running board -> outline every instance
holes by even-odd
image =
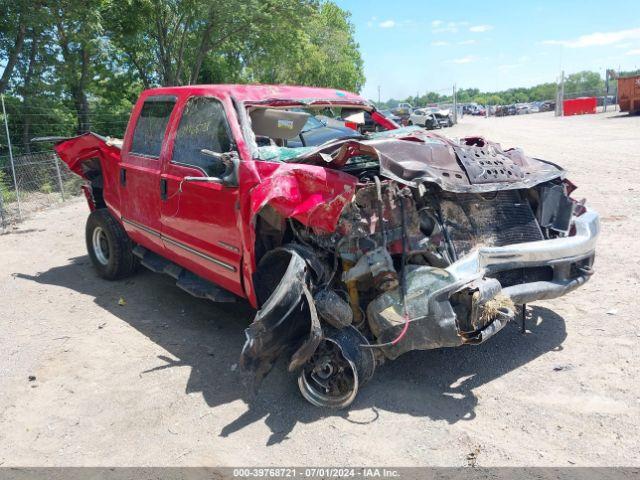
[[[202,298],[210,300],[214,302],[223,303],[233,302],[237,301],[237,297],[233,294],[220,287],[212,282],[208,281],[159,255],[137,244],[133,251],[134,255],[141,259],[141,264],[153,272],[166,274],[177,280],[176,285],[186,292],[198,298]]]

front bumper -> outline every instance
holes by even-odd
[[[480,247],[444,269],[429,267],[417,267],[407,273],[406,309],[411,323],[407,334],[399,343],[383,350],[386,356],[392,359],[409,350],[456,346],[466,343],[480,343],[501,329],[508,322],[503,318],[478,327],[478,313],[483,305],[470,305],[469,300],[474,292],[478,292],[475,298],[490,299],[501,293],[515,304],[559,297],[584,284],[591,275],[596,242],[599,232],[599,218],[596,212],[589,210],[574,220],[575,232],[574,236],[496,247]],[[383,343],[395,339],[404,325],[404,306],[398,289],[383,293],[369,304],[368,311],[370,325],[379,342]],[[519,281],[510,283],[506,281],[511,273],[522,274]]]

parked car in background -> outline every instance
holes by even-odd
[[[441,128],[440,124],[437,118],[434,114],[430,112],[425,109],[414,109],[410,115],[408,121],[408,125],[417,125],[422,126],[430,130],[438,128]]]
[[[407,103],[400,103],[397,107],[391,110],[394,115],[400,118],[400,123],[405,126],[408,122],[408,120],[410,115],[414,109],[411,104]]]
[[[553,101],[546,101],[542,102],[539,108],[539,111],[543,112],[548,111],[554,111],[556,107],[556,103]]]
[[[426,107],[425,110],[426,111],[433,114],[436,118],[440,127],[450,127],[454,124],[452,110],[448,109],[444,109],[437,107]]]
[[[516,113],[517,115],[528,114],[530,113],[529,105],[525,103],[518,103],[515,105]]]

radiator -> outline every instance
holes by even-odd
[[[533,212],[528,202],[522,198],[521,190],[506,190],[484,194],[454,194],[446,192],[441,192],[440,205],[441,213],[447,235],[452,244],[458,258],[479,246],[502,246],[533,241],[543,240],[543,236]]]

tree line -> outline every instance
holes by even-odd
[[[483,105],[507,105],[517,103],[551,100],[555,102],[557,82],[540,84],[530,87],[515,88],[494,92],[483,92],[476,88],[459,89],[456,93],[458,103],[477,103]],[[565,96],[578,96],[603,95],[605,91],[605,81],[598,72],[588,71],[582,71],[566,76],[564,86]],[[380,108],[394,108],[398,103],[406,102],[416,106],[420,106],[437,103],[452,103],[452,94],[445,94],[434,92],[428,92],[423,95],[417,96],[411,96],[401,100],[391,99],[382,104]],[[615,95],[616,87],[616,82],[611,82],[608,94]]]
[[[5,66],[0,81],[0,93],[4,93],[11,120],[12,138],[18,150],[30,151],[29,138],[40,135],[68,135],[91,130],[116,136],[123,134],[130,109],[142,89],[156,86],[219,83],[286,83],[328,87],[359,91],[364,83],[363,63],[348,12],[326,0],[0,0],[0,65]]]

